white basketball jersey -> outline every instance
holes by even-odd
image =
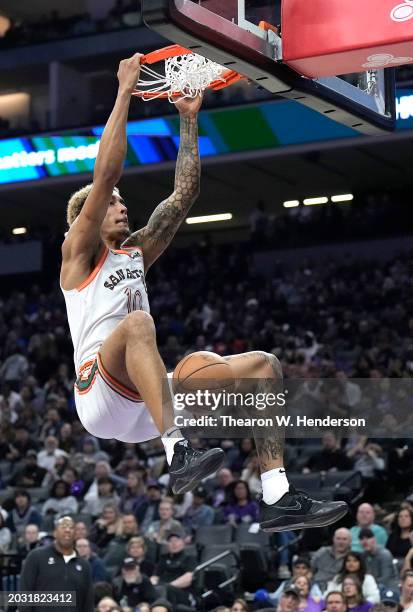
[[[142,249],[135,247],[130,247],[120,250],[112,250],[105,247],[95,268],[84,282],[78,288],[68,291],[62,289],[65,298],[69,325],[74,347],[74,360],[77,373],[81,364],[91,357],[96,355],[102,343],[125,317],[129,313],[135,310],[142,310],[149,312],[149,304],[144,276],[144,265]]]

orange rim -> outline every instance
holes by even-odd
[[[141,58],[140,65],[153,64],[160,61],[164,60],[170,57],[174,57],[180,55],[193,54],[194,52],[186,48],[179,45],[174,44],[154,51],[145,55]]]
[[[193,54],[194,52],[182,46],[174,44],[157,50],[145,55],[141,59],[141,65],[149,64],[150,65],[165,60],[170,57],[175,57],[181,55]],[[232,70],[228,70],[222,74],[221,78],[211,82],[207,88],[216,91],[226,88],[245,78],[245,77]],[[157,92],[148,92],[136,90],[131,94],[137,97],[148,99],[159,98],[157,99],[174,98],[182,97],[182,92],[165,92],[161,93]]]

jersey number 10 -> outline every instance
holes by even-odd
[[[140,291],[138,290],[133,291],[131,288],[126,288],[124,292],[127,296],[127,309],[128,313],[138,310],[142,310],[142,296]]]

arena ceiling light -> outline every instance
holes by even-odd
[[[298,201],[300,200],[293,200],[289,201],[285,201],[283,204],[283,207],[286,208],[291,208],[298,207],[300,202]]]
[[[193,224],[206,223],[224,221],[231,220],[233,216],[231,213],[223,213],[221,214],[215,214],[202,216],[192,217],[187,218],[186,221],[187,224]]]
[[[303,200],[304,205],[315,205],[324,204],[328,203],[329,198],[327,197],[315,197],[313,198],[308,198]]]
[[[335,195],[331,197],[331,201],[335,203],[346,202],[352,201],[354,199],[354,195],[352,194],[344,194],[340,195]]]
[[[14,235],[23,235],[27,233],[27,228],[25,227],[15,227],[17,228],[13,228],[12,233]]]

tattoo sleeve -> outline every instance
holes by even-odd
[[[281,424],[271,429],[265,430],[265,434],[258,435],[254,436],[262,472],[268,471],[279,466],[283,459],[285,439],[285,429]],[[271,369],[272,373],[272,377],[261,379],[259,385],[259,391],[266,394],[273,393],[277,394],[282,388],[282,370],[278,360],[271,360],[265,355],[268,365]],[[280,417],[285,415],[285,408],[277,406],[270,409],[267,405],[263,416],[271,416],[273,419],[276,413]]]
[[[200,176],[200,161],[198,143],[198,137],[197,116],[185,116],[181,118],[180,135],[180,144],[176,166],[174,190],[170,197],[159,204],[150,217],[146,226],[133,234],[124,242],[124,246],[131,246],[140,245],[146,250],[150,250],[150,261],[156,259],[170,242],[199,194]]]
[[[250,372],[254,374],[254,378],[245,378],[240,381],[236,391],[258,394],[276,394],[282,391],[282,385],[283,375],[280,363],[274,356],[260,351],[237,355],[236,359],[238,363],[251,361]],[[262,473],[268,471],[283,464],[283,459],[285,436],[285,427],[280,423],[271,428],[253,426],[252,429]],[[270,418],[274,420],[275,416],[282,417],[286,414],[285,407],[275,405],[267,406],[258,414],[262,418]],[[248,407],[243,407],[242,412],[248,417],[257,417],[255,406]],[[244,372],[246,366],[242,365]]]

